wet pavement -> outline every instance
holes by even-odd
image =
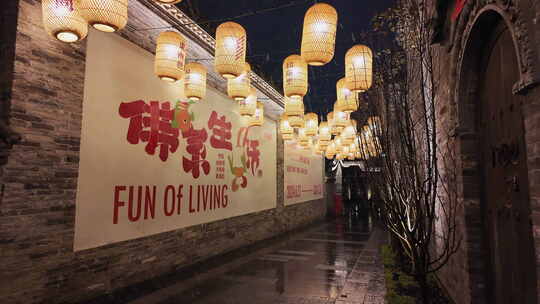
[[[305,231],[289,236],[284,240],[237,259],[210,272],[199,276],[188,282],[183,281],[131,302],[133,304],[145,303],[174,304],[180,303],[201,304],[357,304],[383,304],[385,291],[383,271],[378,251],[386,235],[380,229],[374,228],[369,218],[361,219],[337,219],[318,224]]]

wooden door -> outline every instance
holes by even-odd
[[[536,304],[536,265],[530,213],[529,188],[521,97],[513,94],[512,88],[519,78],[518,64],[511,35],[507,28],[502,24],[494,30],[485,49],[483,58],[484,62],[481,76],[480,95],[479,128],[482,148],[483,194],[483,206],[485,235],[488,250],[489,266],[488,280],[489,286],[489,303],[521,303]]]

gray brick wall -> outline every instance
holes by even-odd
[[[11,109],[12,113],[11,124],[23,137],[21,143],[13,147],[0,180],[5,189],[0,211],[0,303],[58,303],[82,301],[170,272],[206,259],[307,224],[323,217],[326,211],[324,200],[315,201],[284,207],[283,186],[283,144],[278,140],[277,156],[278,172],[278,205],[276,209],[246,215],[74,253],[73,244],[75,213],[75,198],[77,181],[85,64],[85,42],[69,45],[55,41],[46,34],[41,23],[41,3],[37,0],[20,0]],[[153,39],[158,32],[134,32],[128,27],[121,35],[149,50],[153,50]],[[132,0],[130,6],[130,24],[135,27],[148,20],[149,10]],[[225,82],[211,76],[211,86],[223,90]],[[194,49],[197,56],[205,56],[202,49]]]

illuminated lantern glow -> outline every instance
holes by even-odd
[[[282,139],[285,141],[290,141],[294,140],[295,136],[294,138],[294,133],[290,133],[292,134],[282,134]]]
[[[358,152],[354,152],[356,153],[354,154],[356,159],[363,159],[362,154],[359,150]]]
[[[318,133],[319,143],[323,145],[328,145],[331,139],[330,127],[328,123],[329,122],[324,121],[322,122],[321,122],[318,129]]]
[[[329,121],[331,135],[337,136],[340,135],[344,128],[340,126],[335,125],[334,122],[334,112],[329,112],[327,116],[328,123]]]
[[[249,122],[249,126],[262,126],[264,123],[264,107],[263,103],[259,102],[257,102],[257,107],[255,113],[251,118]]]
[[[350,153],[347,155],[347,159],[353,161],[351,160],[355,160],[355,155],[354,153]]]
[[[299,117],[303,117],[304,113],[304,105],[302,99],[299,99],[285,98],[285,108],[284,110],[286,115],[290,117],[295,117],[293,116]]]
[[[290,126],[289,119],[287,115],[283,114],[281,117],[280,122],[280,132],[282,135],[291,135],[295,132],[294,131],[293,127]]]
[[[228,83],[227,90],[229,97],[237,101],[241,101],[247,98],[250,93],[250,87],[251,89],[250,80],[250,76],[249,76],[251,69],[250,65],[246,62],[245,64],[244,72],[239,76],[235,78],[228,79]]]
[[[371,87],[373,74],[372,70],[373,58],[372,52],[369,47],[362,45],[356,45],[347,51],[345,58],[345,69],[346,87],[353,92],[363,92],[367,90]]]
[[[307,113],[304,117],[305,123],[305,127],[306,135],[312,137],[317,135],[318,129],[318,118],[317,114],[313,113]]]
[[[342,130],[350,124],[349,119],[349,114],[341,110],[337,107],[336,106],[337,103],[334,104],[333,118],[332,122],[335,127],[341,128],[341,130]]]
[[[308,73],[307,64],[301,56],[297,55],[290,55],[284,60],[283,67],[283,83],[284,93],[286,97],[300,99],[304,97],[307,93],[308,89]]]
[[[155,0],[156,2],[166,4],[174,4],[179,3],[183,0]]]
[[[245,62],[247,37],[245,29],[240,25],[234,22],[226,22],[219,25],[216,31],[215,60],[215,68],[217,72],[225,78],[230,79],[240,76],[245,70]]]
[[[239,112],[242,117],[247,117],[249,118],[255,115],[257,108],[257,93],[256,89],[252,88],[250,88],[250,94],[243,100],[239,102]]]
[[[345,86],[346,83],[345,78],[341,78],[336,84],[337,100],[336,104],[339,109],[344,112],[349,113],[353,112],[358,110],[359,104],[359,98],[358,93],[353,92]]]
[[[345,155],[343,153],[340,152],[336,153],[336,157],[335,155],[336,160],[343,160],[345,159]]]
[[[337,11],[331,6],[325,3],[317,3],[308,9],[305,16],[304,21],[301,48],[301,55],[309,65],[317,66],[321,66],[331,61],[334,56],[338,16]]]
[[[205,66],[197,62],[193,62],[186,64],[185,69],[185,75],[184,88],[185,94],[188,99],[192,101],[199,101],[205,97],[206,93],[207,70]]]
[[[74,6],[74,0],[42,0],[42,14],[44,27],[48,34],[60,41],[70,43],[79,41],[85,38],[88,33],[88,25]]]
[[[299,145],[304,147],[309,144],[310,137],[306,134],[306,129],[304,128],[300,128],[298,131],[298,141]]]
[[[128,0],[76,0],[75,4],[81,15],[91,26],[100,31],[112,33],[122,29],[126,26],[128,19]]]
[[[345,127],[341,134],[343,138],[346,142],[352,143],[356,137],[357,135],[357,124],[356,120],[350,118],[348,126]]]
[[[162,80],[169,82],[175,82],[184,77],[184,68],[186,53],[186,40],[182,35],[176,32],[168,31],[160,33],[157,39],[156,53],[155,57],[154,68],[155,74]]]
[[[341,153],[343,150],[343,143],[340,137],[336,137],[333,142],[334,142],[336,153]]]
[[[301,116],[289,116],[289,123],[291,127],[296,128],[304,128],[305,124],[304,118],[303,115]]]
[[[330,143],[326,148],[325,155],[327,159],[332,159],[335,155],[337,153],[336,151],[335,144],[334,142],[330,142]]]

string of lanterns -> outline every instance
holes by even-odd
[[[328,113],[326,121],[320,120],[316,113],[305,113],[303,98],[307,94],[309,85],[308,66],[321,66],[330,62],[334,57],[338,15],[333,7],[325,3],[317,3],[308,9],[304,18],[300,55],[294,53],[283,61],[283,84],[285,110],[280,122],[280,131],[284,140],[298,140],[302,146],[311,148],[313,152],[337,159],[365,157],[375,157],[377,140],[376,136],[363,130],[358,136],[356,121],[350,119],[351,113],[358,110],[360,101],[358,94],[366,91],[372,86],[372,72],[373,56],[371,50],[366,45],[356,45],[347,51],[345,58],[345,76],[336,83],[337,98],[332,112]],[[128,19],[128,0],[42,0],[42,10],[44,26],[48,34],[60,41],[72,43],[86,38],[89,25],[102,32],[115,32],[124,28]],[[257,98],[256,90],[251,86],[250,79],[251,68],[246,61],[247,46],[247,35],[245,30],[240,24],[233,22],[224,22],[217,27],[216,32],[214,70],[227,80],[227,92],[230,98],[238,102],[240,115],[249,119],[248,126],[261,126],[264,121],[264,106]],[[175,83],[182,80],[186,97],[193,103],[205,98],[206,92],[207,69],[204,65],[194,62],[186,63],[187,53],[187,40],[178,32],[166,31],[159,34],[157,39],[154,69],[155,75],[164,81]],[[182,0],[154,0],[161,3],[174,4]],[[373,118],[368,127],[380,125],[378,118]]]

